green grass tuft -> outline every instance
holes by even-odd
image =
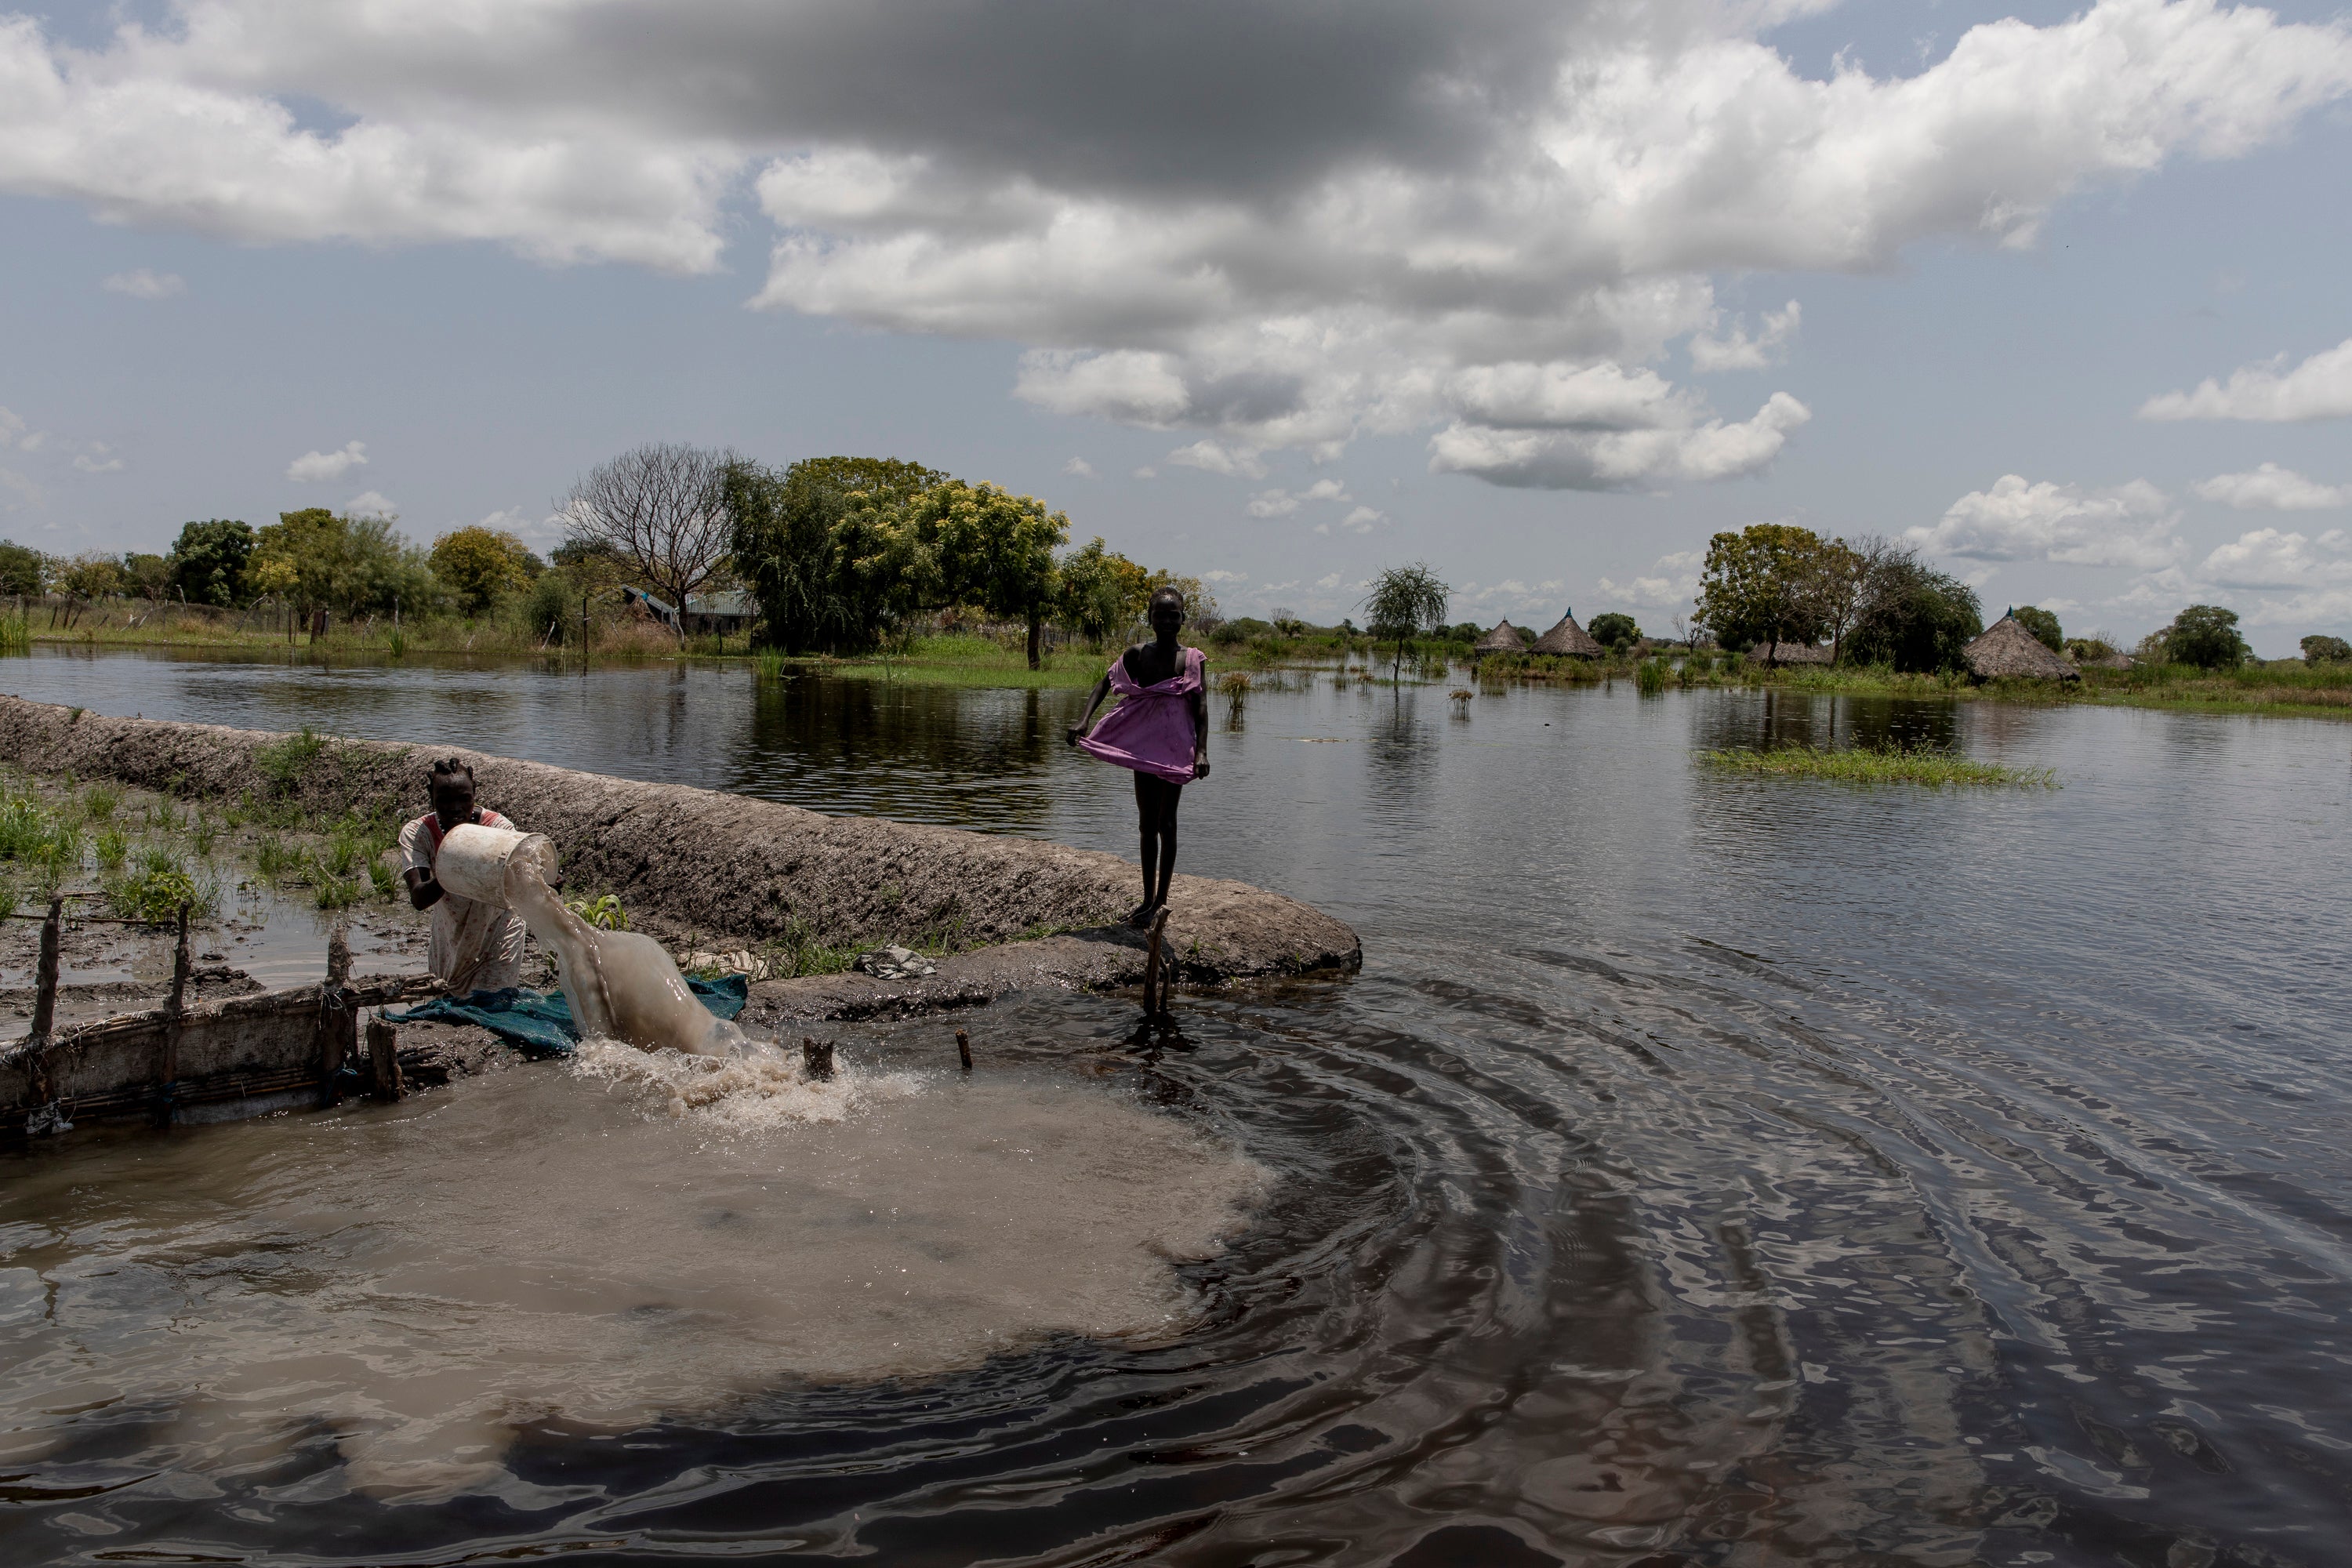
[[[253,754],[254,765],[278,794],[290,794],[296,791],[326,746],[326,740],[307,724],[297,733],[257,748]]]
[[[2055,771],[2050,768],[2021,768],[1975,761],[1926,747],[1830,750],[1801,745],[1766,750],[1722,749],[1699,752],[1696,758],[1706,766],[1758,776],[1822,779],[1865,784],[1906,783],[1937,787],[1967,785],[2057,788]]]
[[[192,919],[211,916],[218,902],[217,889],[208,879],[199,882],[175,856],[164,849],[150,848],[142,853],[137,871],[101,879],[101,886],[107,900],[118,916],[126,920],[159,924],[172,923],[184,905],[190,908]]]

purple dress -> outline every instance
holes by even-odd
[[[1185,647],[1177,674],[1150,687],[1140,687],[1129,672],[1123,654],[1113,661],[1107,675],[1120,701],[1076,742],[1081,749],[1106,762],[1180,784],[1192,782],[1196,741],[1190,700],[1202,686],[1203,654],[1198,649]]]

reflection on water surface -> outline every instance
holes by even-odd
[[[180,1330],[213,1291],[301,1293],[296,1324],[373,1289],[386,1344],[463,1334],[489,1295],[384,1291],[348,1253],[372,1224],[327,1200],[370,1188],[404,1124],[363,1114],[21,1157],[0,1185],[0,1357],[43,1357],[43,1391],[6,1407],[9,1562],[141,1552],[332,1561],[431,1560],[606,1543],[650,1556],[876,1553],[883,1561],[2326,1563],[2339,1557],[2352,1421],[2336,1384],[2352,1349],[2352,1099],[2344,950],[2348,731],[2322,721],[1727,692],[1485,691],[1456,716],[1439,688],[1336,687],[1326,678],[1217,700],[1216,773],[1184,800],[1185,868],[1265,883],[1333,909],[1366,937],[1360,978],[1185,999],[1181,1039],[1138,1055],[1118,1000],[1036,994],[968,1017],[979,1043],[1040,1085],[1245,1155],[1254,1196],[1237,1199],[1212,1153],[1190,1155],[1177,1212],[1248,1208],[1225,1252],[1145,1272],[1181,1305],[1175,1338],[1114,1336],[1053,1270],[1131,1258],[1081,1225],[1019,1267],[1014,1296],[924,1310],[940,1356],[893,1382],[810,1382],[778,1362],[645,1358],[616,1299],[550,1309],[517,1396],[449,1441],[498,1462],[431,1508],[366,1475],[368,1435],[399,1427],[330,1336],[318,1363],[195,1386],[221,1322]],[[405,738],[1131,851],[1125,784],[1057,742],[1082,694],[949,690],[830,679],[761,687],[740,669],[344,669],[46,655],[0,665],[0,688],[112,711]],[[1867,790],[1693,770],[1706,746],[1885,741],[2058,770],[2057,792]],[[533,1107],[526,1148],[572,1156],[562,1079],[402,1107],[400,1120]],[[574,1266],[593,1218],[512,1228],[515,1290]],[[182,1189],[172,1161],[254,1149],[237,1202]],[[1038,1194],[974,1164],[971,1212],[1031,1224]],[[1037,1337],[972,1365],[957,1334],[1021,1305]],[[746,1258],[714,1227],[674,1215],[654,1258]],[[590,1177],[660,1218],[656,1173],[620,1163]],[[436,1200],[498,1210],[504,1152]],[[937,1021],[866,1041],[915,1061],[950,1047]],[[880,1111],[824,1130],[832,1149],[897,1135]],[[230,1428],[274,1436],[218,1460],[205,1445]],[[761,1235],[824,1218],[765,1215],[726,1204]],[[401,1407],[468,1408],[423,1389]],[[134,1340],[90,1337],[94,1311]]]

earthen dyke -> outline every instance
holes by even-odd
[[[954,963],[990,989],[1029,984],[1119,984],[1135,965],[1124,952],[1140,940],[1108,924],[1134,900],[1137,872],[1115,856],[1042,841],[868,817],[841,816],[697,787],[614,778],[453,747],[320,737],[320,744],[289,747],[288,734],[132,719],[0,696],[0,759],[37,773],[110,780],[194,800],[294,806],[321,825],[351,810],[370,816],[423,811],[428,763],[454,754],[475,767],[481,801],[555,842],[572,889],[615,892],[625,905],[724,939],[840,945],[944,938],[956,948],[989,948],[1044,931],[1072,933],[1053,943],[1025,943],[995,961]],[[1171,889],[1168,937],[1181,974],[1193,981],[1354,970],[1361,945],[1351,928],[1307,904],[1244,883],[1179,874]],[[766,983],[757,989],[779,1005],[795,991],[825,992],[827,1010],[859,1011],[845,991],[919,994],[924,987],[883,985],[846,977]],[[1037,963],[1013,958],[1034,948]]]

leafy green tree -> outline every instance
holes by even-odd
[[[0,539],[0,595],[37,597],[46,591],[49,579],[49,563],[47,557],[37,550]]]
[[[1643,635],[1633,616],[1619,612],[1608,612],[1595,617],[1586,630],[1596,640],[1612,651],[1621,652],[1637,643]]]
[[[85,551],[58,563],[53,577],[58,590],[88,599],[95,599],[125,592],[126,580],[121,562],[109,552]]]
[[[1934,673],[1960,668],[1964,646],[1982,633],[1981,608],[1974,590],[1954,577],[1926,565],[1910,552],[1895,552],[1878,564],[1868,600],[1844,640],[1845,654],[1854,662],[1886,665],[1902,673]]]
[[[1395,645],[1391,679],[1400,674],[1405,641],[1423,633],[1434,634],[1443,627],[1451,590],[1424,562],[1384,568],[1377,574],[1363,605],[1368,610],[1370,637],[1374,643],[1391,642]]]
[[[462,611],[470,616],[481,616],[502,599],[529,588],[544,566],[513,533],[476,525],[456,530],[436,539],[427,558],[436,575],[457,597]]]
[[[445,596],[425,553],[394,531],[392,518],[352,518],[313,508],[280,514],[279,522],[258,529],[244,577],[250,594],[281,595],[304,613],[324,607],[343,617],[390,611],[395,601],[413,611],[433,607]]]
[[[2032,605],[2013,608],[2010,615],[2054,653],[2063,653],[2065,644],[2058,617],[2052,612]]]
[[[2330,636],[2315,634],[2301,638],[2300,647],[2306,663],[2310,665],[2352,660],[2352,646],[2344,639]]]
[[[2251,658],[2251,650],[2237,629],[2238,614],[2221,606],[2200,605],[2184,608],[2162,635],[2165,656],[2171,661],[2206,668],[2235,668]]]
[[[125,591],[151,600],[162,599],[169,593],[170,574],[168,560],[165,556],[146,552],[125,552],[121,558],[122,575]]]
[[[1695,622],[1710,631],[1726,648],[1743,648],[1760,643],[1791,642],[1810,645],[1828,629],[1821,586],[1823,543],[1811,531],[1788,524],[1763,523],[1713,536],[1704,565]]]
[[[1034,497],[1016,497],[998,487],[950,479],[926,489],[908,504],[906,516],[919,541],[934,553],[944,603],[976,605],[993,616],[1026,623],[1028,664],[1033,670],[1040,666],[1043,620],[1056,594],[1055,549],[1068,540],[1067,515],[1050,511]]]
[[[240,582],[254,546],[254,531],[242,521],[216,519],[185,523],[168,555],[170,587],[190,603],[227,606],[238,602]]]
[[[949,479],[940,471],[908,461],[838,456],[798,461],[781,472],[745,460],[729,463],[721,480],[722,503],[729,521],[729,557],[760,605],[762,639],[792,654],[825,647],[845,651],[871,647],[885,626],[913,613],[929,582],[930,563],[912,538],[901,538],[906,509],[917,496]],[[892,571],[909,574],[903,583],[887,580]]]
[[[1132,625],[1149,605],[1149,574],[1139,565],[1107,547],[1104,540],[1098,536],[1083,548],[1066,554],[1057,564],[1058,589],[1054,616],[1059,624],[1100,644]]]

